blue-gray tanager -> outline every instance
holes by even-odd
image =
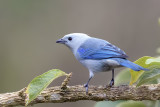
[[[89,70],[89,79],[85,85],[84,85],[86,89],[86,93],[88,93],[88,86],[89,82],[96,72],[104,72],[112,70],[112,77],[111,81],[109,85],[111,86],[114,85],[114,68],[120,67],[123,66],[130,68],[135,71],[138,71],[143,70],[147,71],[148,69],[142,67],[128,60],[127,61],[127,56],[125,52],[119,48],[112,44],[107,41],[100,39],[88,36],[87,34],[79,33],[73,33],[65,35],[63,38],[62,38],[56,41],[56,43],[59,43],[64,44],[68,47],[70,48],[77,60]]]

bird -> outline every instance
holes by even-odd
[[[139,71],[141,70],[148,71],[149,69],[141,67],[141,66],[136,64],[132,62],[127,59],[128,57],[125,52],[116,46],[105,40],[89,36],[89,35],[82,33],[71,33],[64,36],[64,37],[56,41],[56,43],[58,43],[66,45],[72,52],[77,60],[84,66],[89,70],[89,77],[88,81],[84,85],[86,92],[87,95],[88,93],[88,86],[90,81],[96,73],[101,72],[113,71],[112,72],[112,76],[111,80],[109,84],[109,87],[112,87],[114,84],[114,69],[119,67],[123,67],[123,66],[131,69],[135,71]]]

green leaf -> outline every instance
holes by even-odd
[[[138,79],[143,73],[144,72],[143,70],[139,71],[135,71],[131,69],[130,71],[131,75],[130,85],[131,85],[137,81]],[[151,58],[152,58],[154,57],[145,56],[141,58],[140,58],[133,63],[135,63],[145,68],[151,67],[150,66],[150,64],[149,64],[145,61]],[[146,72],[147,72],[149,71],[144,71]]]
[[[27,99],[26,100],[26,106],[40,94],[53,80],[61,76],[66,75],[66,73],[60,70],[56,69],[52,69],[52,70],[47,71],[49,72],[45,72],[45,73],[34,78],[29,84],[26,90]]]
[[[118,73],[118,75],[116,75],[115,80],[115,86],[121,85],[124,84],[128,84],[130,80],[131,76],[129,70],[131,69],[127,68],[123,70]]]
[[[146,64],[150,64],[148,65],[151,66],[155,65],[157,65],[155,66],[160,65],[160,57],[155,58],[153,57],[151,58],[150,58],[146,60]]]
[[[136,86],[140,86],[141,85],[149,82],[157,79],[160,78],[160,69],[154,69],[148,72],[143,73],[138,80],[139,80]]]
[[[137,61],[133,62],[145,68],[147,68],[151,70],[149,71],[134,71],[130,69],[127,69],[129,68],[123,70],[116,76],[115,81],[115,85],[127,84],[129,80],[130,79],[130,85],[131,85],[136,82],[138,81],[137,87],[138,86],[139,86],[146,83],[153,84],[159,83],[158,82],[158,78],[160,78],[160,57],[155,58],[153,57],[145,56],[141,58],[140,57]],[[130,70],[131,75],[129,73]],[[130,78],[131,77],[131,80]]]
[[[132,101],[126,101],[118,104],[116,107],[146,107],[146,105],[141,101],[134,101],[130,100]]]
[[[157,58],[150,58],[146,60],[146,64],[148,64],[148,69],[149,67],[150,71],[146,72],[143,73],[138,80],[137,86],[139,86],[143,84],[147,83],[151,81],[158,80],[156,79],[160,78],[160,58],[159,57]]]

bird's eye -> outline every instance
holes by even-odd
[[[72,37],[68,37],[68,40],[71,41],[72,39]]]

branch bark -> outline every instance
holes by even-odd
[[[146,100],[160,100],[160,84],[152,84],[148,85],[144,85],[137,88],[134,86],[120,85],[122,86],[114,87],[110,88],[110,87],[107,88],[103,86],[97,86],[99,87],[94,86],[90,86],[89,89],[89,94],[87,95],[86,96],[85,89],[82,85],[70,86],[66,86],[68,87],[64,90],[60,87],[62,86],[57,86],[45,89],[37,98],[30,103],[30,105],[36,104],[39,103],[56,103],[73,102],[81,100],[89,100],[98,101],[109,100],[113,101],[120,100],[139,100],[137,101]],[[21,90],[20,91],[8,93],[0,94],[0,107],[14,106],[25,105],[25,92],[26,88],[25,88]]]

